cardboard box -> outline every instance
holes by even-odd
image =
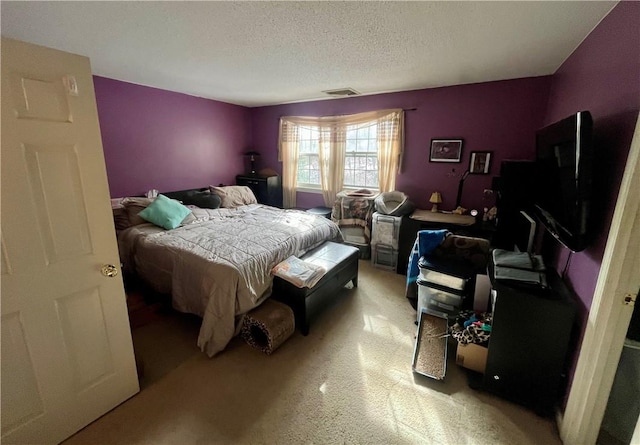
[[[458,343],[456,355],[456,364],[480,373],[484,373],[486,366],[488,348],[477,344],[462,344]]]

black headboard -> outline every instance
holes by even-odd
[[[209,190],[207,186],[203,188],[199,188],[168,192],[159,192],[162,194],[168,197],[168,198],[175,199],[179,201],[185,201],[194,192],[198,192],[205,191]]]
[[[172,199],[176,199],[186,205],[192,204],[201,208],[218,209],[221,205],[221,199],[219,195],[214,193],[210,193],[208,187],[203,188],[192,189],[163,193],[162,194]]]
[[[159,193],[169,198],[177,200],[186,205],[192,204],[202,208],[218,209],[221,204],[221,199],[217,194],[211,193],[202,194],[196,192],[208,192],[210,187],[204,187],[202,188],[186,189],[184,190],[168,192],[161,192]],[[146,195],[140,195],[140,197],[144,197]]]

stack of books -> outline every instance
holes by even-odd
[[[547,288],[547,283],[544,263],[540,255],[531,255],[525,252],[514,252],[501,249],[495,249],[492,254],[495,268],[494,272],[496,280],[511,282],[515,284],[522,284],[536,287]]]

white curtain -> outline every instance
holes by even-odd
[[[319,149],[320,155],[320,174],[321,186],[324,202],[327,207],[332,207],[336,199],[337,194],[342,190],[344,182],[344,170],[346,146],[346,126],[334,126],[328,125],[321,128]]]
[[[279,160],[283,162],[284,206],[295,207],[295,194],[299,146],[298,137],[298,126],[309,126],[318,128],[319,132],[320,171],[321,187],[325,204],[329,207],[333,206],[336,196],[344,187],[344,167],[346,148],[346,131],[348,126],[376,122],[378,126],[378,149],[379,189],[383,192],[394,190],[396,174],[400,172],[404,145],[404,112],[400,109],[387,109],[350,115],[319,117],[291,116],[282,117],[280,121],[279,150]]]
[[[395,190],[396,174],[400,172],[402,161],[404,138],[404,114],[403,110],[398,110],[378,118],[378,130],[377,134],[378,144],[378,174],[379,190],[382,192],[389,192]]]
[[[279,149],[278,160],[283,163],[283,208],[292,208],[296,207],[296,192],[298,168],[298,159],[299,155],[298,142],[299,126],[281,118],[280,122],[279,139],[278,145]]]

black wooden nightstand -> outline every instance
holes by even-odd
[[[249,187],[253,192],[258,202],[259,203],[275,207],[279,207],[282,208],[283,202],[281,177],[277,175],[243,174],[245,175],[236,175],[236,184]]]

